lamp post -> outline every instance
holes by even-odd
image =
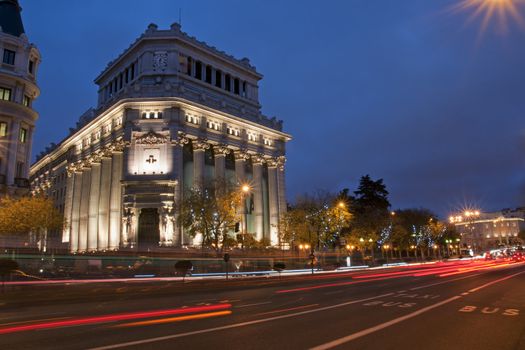
[[[241,187],[241,191],[242,211],[242,228],[241,232],[242,238],[242,247],[244,250],[244,240],[246,239],[247,231],[247,218],[246,199],[246,195],[250,192],[251,188],[248,184],[243,184]]]

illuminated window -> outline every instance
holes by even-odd
[[[99,131],[95,133],[93,139],[94,137],[94,141],[96,141],[100,140],[101,136],[101,132]]]
[[[22,143],[28,142],[27,141],[28,132],[27,129],[23,128],[20,129],[19,137],[19,141]]]
[[[122,124],[122,117],[119,117],[115,119],[115,126],[121,126]]]
[[[271,146],[272,144],[272,140],[267,138],[264,138],[264,144],[267,146]]]
[[[196,116],[190,114],[186,114],[186,122],[197,125],[201,124],[200,123],[199,118]]]
[[[221,130],[221,124],[219,122],[211,120],[207,120],[207,128],[219,131]]]
[[[248,133],[248,141],[255,142],[257,141],[257,135],[255,133],[249,132]]]
[[[107,124],[103,129],[105,134],[107,134],[111,133],[111,129],[112,129],[111,123]]]
[[[3,59],[3,63],[11,65],[14,65],[15,63],[15,58],[16,54],[15,51],[4,49]]]
[[[143,112],[142,115],[142,119],[162,119],[163,114],[161,113],[163,112],[155,111],[151,111],[149,112]]]
[[[30,107],[31,105],[31,99],[26,95],[24,95],[23,100],[23,105],[27,107]]]
[[[0,100],[10,101],[11,99],[11,89],[5,88],[0,87]]]
[[[228,126],[227,128],[227,132],[230,136],[231,135],[239,137],[240,135],[240,130],[236,128]]]
[[[4,137],[7,136],[7,123],[5,122],[0,122],[0,137]]]

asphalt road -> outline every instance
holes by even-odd
[[[123,284],[109,286],[101,285],[85,286],[84,294],[67,299],[68,287],[52,288],[27,287],[15,290],[19,297],[28,296],[27,303],[9,307],[9,302],[0,307],[0,348],[5,349],[285,349],[465,349],[516,350],[525,349],[525,263],[496,262],[462,262],[298,277],[281,279],[261,279],[221,282],[215,281],[198,284],[192,282]],[[64,296],[40,303],[34,293]]]

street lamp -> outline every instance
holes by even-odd
[[[241,232],[242,236],[242,242],[244,243],[247,233],[247,220],[246,199],[246,195],[248,195],[251,190],[251,187],[247,184],[242,184],[241,189],[242,212],[242,228]],[[244,248],[244,244],[243,243],[243,248]]]

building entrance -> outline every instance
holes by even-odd
[[[160,238],[159,229],[159,216],[157,208],[145,208],[141,210],[139,218],[138,237],[138,244],[139,250],[145,250],[145,249],[158,247]]]

